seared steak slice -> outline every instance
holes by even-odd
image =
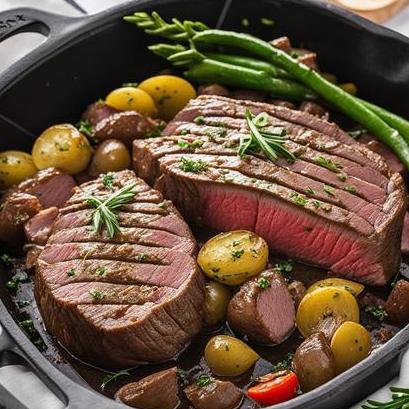
[[[71,196],[72,190],[76,185],[73,177],[54,168],[46,168],[48,169],[41,170],[32,178],[25,180],[15,187],[9,190],[10,193],[15,192],[27,193],[36,196],[40,202],[43,208],[46,208],[54,206],[58,208],[62,207]]]
[[[409,214],[407,211],[404,218],[403,230],[402,232],[401,253],[407,256],[409,255]]]
[[[195,409],[235,409],[239,407],[243,399],[243,394],[241,390],[230,381],[213,380],[213,381],[204,386],[200,386],[193,384],[184,389],[185,394]]]
[[[140,380],[140,381],[127,384],[118,390],[115,396],[120,401],[129,406],[140,409],[176,409],[180,403],[178,395],[177,368],[175,367],[155,373]]]
[[[38,260],[35,287],[35,295],[47,329],[73,354],[89,362],[106,367],[127,367],[142,363],[168,361],[184,348],[201,328],[204,297],[204,281],[195,261],[196,244],[188,228],[170,202],[165,202],[159,193],[150,188],[131,171],[115,172],[113,190],[105,188],[101,178],[79,186],[60,214],[53,226],[52,233]],[[81,198],[92,195],[102,198],[130,182],[137,182],[134,200],[117,210],[121,231],[111,239],[104,228],[97,234],[90,225],[92,211]],[[145,202],[146,194],[158,199],[145,214],[138,205]],[[133,223],[136,216],[140,219],[138,223]]]
[[[293,332],[295,323],[295,311],[294,302],[280,273],[273,270],[267,270],[254,278],[245,282],[231,300],[228,307],[227,319],[231,328],[241,334],[253,341],[265,344],[280,344]]]
[[[307,263],[330,269],[336,273],[368,284],[383,285],[398,270],[400,259],[400,238],[407,197],[403,181],[400,175],[391,171],[381,157],[355,141],[335,124],[304,112],[292,110],[285,107],[248,101],[239,101],[217,96],[203,95],[190,102],[165,129],[162,138],[134,141],[134,166],[139,176],[153,184],[169,198],[190,222],[221,230],[248,229],[259,234],[267,240],[271,250]],[[254,155],[237,156],[240,137],[249,133],[244,116],[247,107],[255,114],[262,112],[268,113],[268,128],[281,127],[287,129],[288,141],[283,145],[298,158],[292,163],[282,158],[274,162],[267,160],[261,152]],[[199,171],[193,172],[183,166],[182,159],[203,165]]]
[[[24,229],[27,239],[29,243],[33,243],[39,245],[45,245],[51,232],[52,226],[55,220],[59,213],[58,208],[54,207],[52,207],[42,210],[33,217],[25,224]]]

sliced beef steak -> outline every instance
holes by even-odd
[[[204,282],[195,260],[196,244],[188,227],[170,202],[164,201],[159,193],[150,188],[131,171],[114,173],[114,182],[111,190],[104,187],[102,178],[79,186],[54,223],[48,242],[38,258],[35,287],[35,296],[47,329],[71,352],[82,359],[101,366],[115,368],[169,360],[182,350],[201,328],[204,299]],[[121,231],[110,239],[104,228],[97,234],[91,226],[92,211],[84,201],[84,197],[91,195],[103,198],[130,182],[137,182],[134,200],[118,210]]]
[[[353,139],[336,125],[308,113],[270,104],[236,100],[218,96],[203,95],[193,100],[170,122],[160,138],[134,141],[134,167],[138,175],[157,188],[176,205],[188,221],[220,230],[248,229],[256,232],[267,240],[271,250],[306,263],[329,269],[336,273],[368,284],[382,285],[397,272],[400,260],[400,240],[407,196],[403,180],[398,173],[393,173],[381,157]],[[266,159],[262,153],[237,157],[240,138],[249,132],[244,116],[247,107],[255,114],[267,112],[268,128],[281,127],[287,129],[288,141],[283,145],[298,158],[292,163],[282,159],[272,162]]]

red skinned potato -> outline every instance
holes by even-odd
[[[409,282],[405,280],[401,279],[396,283],[391,292],[387,300],[385,305],[385,309],[388,315],[389,320],[394,323],[400,325],[406,325],[409,321]]]
[[[120,112],[119,110],[106,104],[106,103],[102,101],[98,101],[89,105],[84,112],[82,116],[83,120],[89,121],[92,127],[95,127],[99,122],[113,114]]]

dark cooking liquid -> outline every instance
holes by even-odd
[[[30,280],[21,284],[17,293],[12,298],[2,285],[0,295],[18,322],[24,319],[31,318],[36,328],[43,340],[47,348],[43,353],[55,366],[75,381],[104,394],[109,397],[113,397],[116,391],[124,384],[138,380],[150,374],[176,365],[180,369],[185,370],[185,387],[199,373],[210,373],[203,356],[204,347],[209,339],[216,334],[226,334],[233,335],[226,325],[219,328],[205,330],[194,339],[188,348],[173,361],[158,365],[146,365],[130,370],[131,375],[121,377],[116,381],[107,385],[104,391],[101,390],[102,379],[107,373],[102,370],[88,365],[76,359],[68,353],[51,337],[47,333],[43,327],[41,318],[33,297],[33,284]],[[273,364],[281,360],[289,352],[294,353],[298,345],[302,342],[302,338],[296,330],[292,336],[280,345],[272,347],[262,347],[249,343],[250,346],[258,352],[261,358],[252,369],[239,377],[225,379],[231,380],[238,386],[244,389],[251,383],[251,378],[263,375],[269,372]],[[312,283],[327,276],[325,271],[320,269],[299,264],[295,264],[293,272],[287,275],[288,278],[302,281],[307,287]],[[374,334],[381,324],[364,312],[361,312],[361,322]],[[390,291],[389,285],[382,288],[371,289],[371,292],[385,299]],[[258,407],[251,400],[245,399],[239,409],[246,409]],[[186,409],[191,407],[181,392],[182,404],[180,408]],[[214,233],[202,232],[199,238],[201,242]],[[29,301],[30,305],[23,307],[17,305],[23,301]],[[3,280],[7,281],[11,276],[3,271]],[[408,266],[403,262],[401,271],[408,271]],[[382,324],[396,333],[398,328]],[[271,264],[274,265],[280,259],[271,259]],[[373,337],[374,346],[379,342],[374,335]]]

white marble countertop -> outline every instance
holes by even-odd
[[[25,33],[6,40],[0,47],[0,72],[16,61],[37,45],[44,39],[40,34],[31,34]],[[20,7],[28,7],[39,8],[51,12],[72,16],[79,16],[81,13],[62,0],[0,0],[0,11]],[[392,385],[398,385],[402,387],[409,387],[409,351],[402,361],[401,372],[399,376],[383,388],[368,398],[379,400],[386,400],[390,398],[388,387]],[[96,13],[109,7],[125,2],[127,0],[75,0],[88,14]],[[384,24],[386,26],[403,34],[409,36],[409,6],[400,13]],[[362,402],[350,409],[360,409]],[[35,380],[32,385],[36,385]]]

